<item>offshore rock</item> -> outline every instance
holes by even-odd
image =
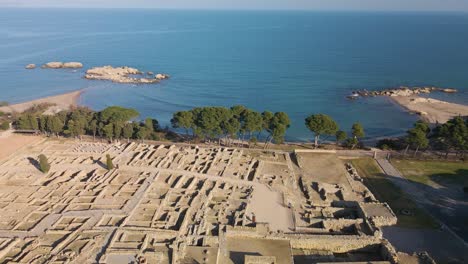
[[[64,62],[66,63],[60,62],[50,62],[43,65],[42,64],[42,68],[47,69],[52,69],[69,68],[74,69],[83,67],[83,64],[79,62]]]
[[[47,69],[58,69],[63,67],[63,63],[61,62],[49,62],[47,63],[43,65],[42,64],[42,68]]]
[[[140,70],[126,66],[122,67],[104,66],[102,67],[97,67],[90,69],[86,72],[85,78],[92,80],[107,80],[118,83],[148,84],[153,83],[157,83],[161,80],[166,78],[159,79],[157,78],[160,74],[157,75],[156,78],[139,78],[134,76],[144,74]],[[167,76],[166,74],[162,76]]]
[[[67,62],[63,64],[63,68],[83,68],[83,64],[79,62]]]
[[[159,80],[162,80],[170,78],[168,77],[170,76],[166,74],[162,74],[160,73],[156,75],[155,78]]]

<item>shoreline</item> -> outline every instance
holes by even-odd
[[[409,96],[389,96],[390,101],[395,103],[395,107],[401,107],[410,114],[417,114],[421,120],[434,124],[439,123],[444,123],[456,116],[468,116],[468,105],[457,104],[430,98],[422,97],[415,95]],[[85,89],[80,89],[75,91],[47,97],[32,100],[1,107],[0,108],[0,112],[11,113],[21,113],[30,108],[36,105],[45,103],[52,104],[43,114],[54,114],[63,110],[67,110],[80,105],[80,97],[85,91]],[[389,138],[380,136],[379,137],[367,138],[363,141],[372,142],[376,141],[380,138]],[[308,142],[299,141],[285,141],[285,144],[302,144]]]
[[[45,103],[54,104],[47,109],[46,113],[55,113],[59,112],[63,110],[68,110],[72,107],[78,106],[80,97],[84,91],[84,89],[66,93],[27,101],[6,106],[0,107],[0,111],[10,113],[21,113],[35,105],[43,104]]]
[[[410,96],[393,96],[389,97],[393,102],[402,107],[409,112],[419,115],[421,120],[434,124],[439,123],[445,123],[449,120],[457,116],[468,116],[468,105],[457,104],[436,99],[422,97],[415,95]]]

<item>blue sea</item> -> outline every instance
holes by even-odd
[[[286,111],[292,119],[292,125],[287,134],[287,140],[311,140],[312,134],[304,127],[304,118],[311,113],[327,113],[338,121],[342,129],[348,130],[355,121],[362,122],[370,138],[403,134],[416,119],[386,98],[370,98],[351,101],[345,98],[355,89],[378,89],[403,85],[430,85],[456,88],[460,91],[457,95],[431,94],[452,102],[468,103],[468,13],[307,12],[293,11],[221,11],[86,9],[17,9],[1,8],[0,16],[0,101],[19,102],[81,89],[86,89],[80,100],[83,105],[99,110],[111,105],[120,105],[137,109],[143,117],[154,116],[164,125],[168,125],[173,112],[207,105],[228,106],[239,104],[258,110]],[[128,85],[82,79],[85,69],[101,65],[130,66],[145,71],[168,73],[173,78],[156,85]],[[50,61],[81,61],[86,67],[79,70],[24,70],[25,64],[34,63],[40,65]]]

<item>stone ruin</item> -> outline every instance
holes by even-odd
[[[376,200],[351,165],[343,165],[343,181],[335,184],[323,182],[304,176],[305,169],[294,161],[294,154],[278,151],[263,151],[225,148],[127,143],[108,144],[87,142],[53,140],[49,139],[18,152],[0,163],[0,263],[202,263],[247,263],[251,264],[284,263],[356,262],[399,263],[397,254],[389,242],[382,238],[380,227],[396,224],[396,217],[387,205]],[[45,154],[51,164],[51,171],[45,175],[39,172],[34,161],[39,154]],[[109,154],[117,168],[107,171],[105,164],[105,158]]]

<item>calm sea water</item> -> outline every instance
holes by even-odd
[[[13,103],[85,88],[81,103],[97,110],[113,104],[136,108],[145,116],[155,116],[164,124],[168,124],[173,112],[199,106],[216,105],[227,106],[242,104],[257,110],[286,111],[294,122],[288,132],[288,140],[309,140],[311,135],[304,126],[304,118],[311,113],[326,113],[335,118],[346,131],[354,121],[361,121],[371,137],[401,134],[417,119],[384,98],[378,98],[350,101],[344,98],[354,89],[374,89],[403,85],[432,85],[458,88],[461,92],[456,95],[433,95],[450,101],[468,103],[468,14],[458,13],[369,13],[221,11],[130,10],[0,9],[0,100],[6,100]],[[125,85],[99,81],[89,81],[82,78],[84,70],[25,70],[24,65],[31,63],[39,64],[56,61],[81,61],[87,67],[107,65],[136,67],[144,71],[169,73],[173,78],[158,85]]]

